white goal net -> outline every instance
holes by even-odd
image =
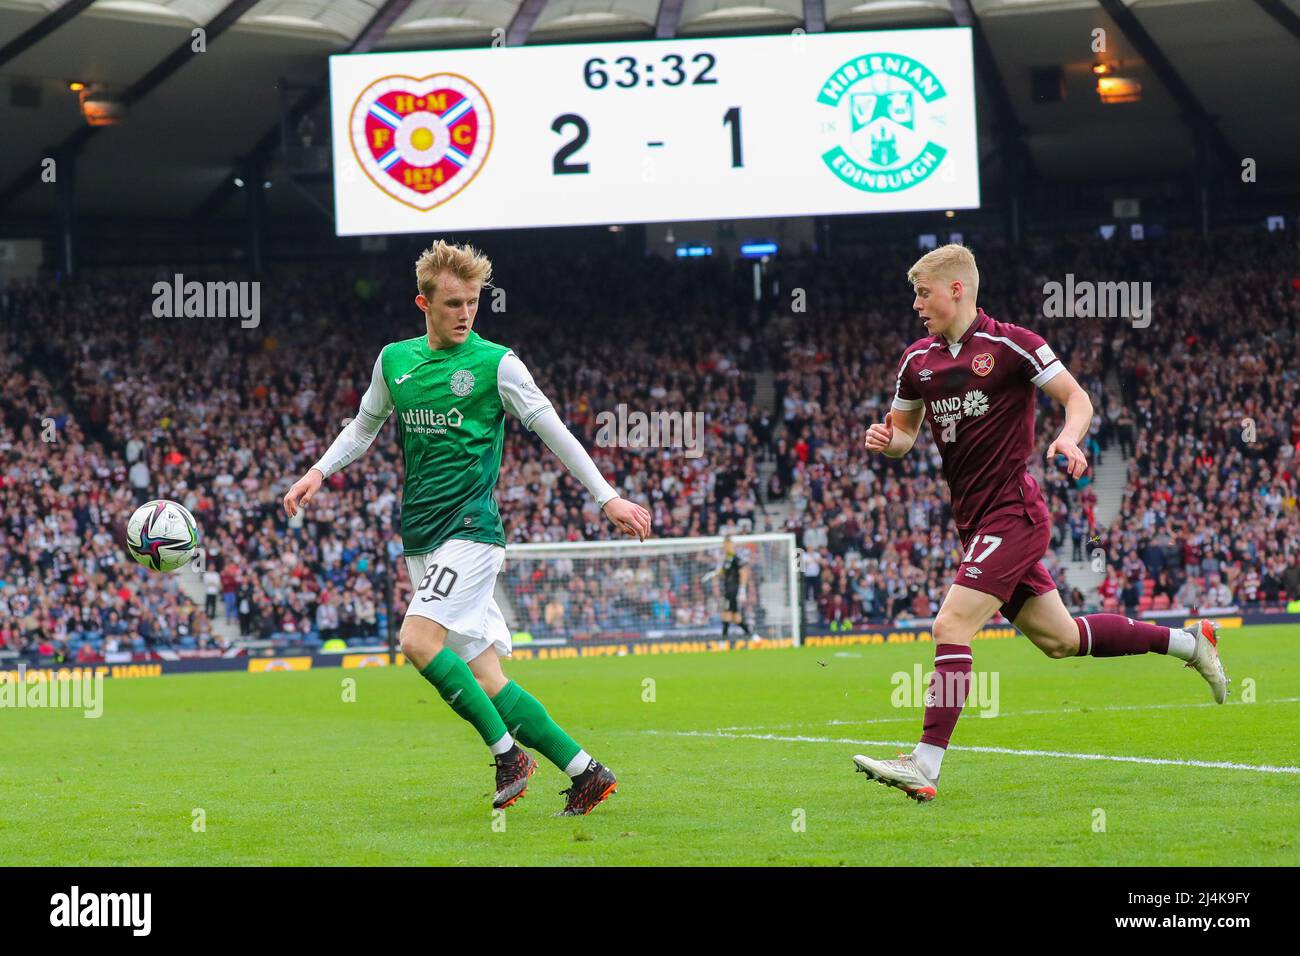
[[[742,569],[724,571],[724,538],[708,537],[630,541],[508,545],[505,566],[498,577],[496,599],[512,632],[527,634],[536,645],[579,645],[722,637],[725,611],[734,606],[726,637],[740,641],[746,632],[735,620],[737,613],[752,634],[761,639],[800,642],[799,581],[794,534],[770,533],[731,536]]]

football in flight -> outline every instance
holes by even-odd
[[[157,571],[169,572],[179,569],[191,561],[198,550],[197,524],[191,513],[177,502],[163,499],[150,501],[139,507],[132,515],[127,524],[127,547],[133,559],[143,565]]]

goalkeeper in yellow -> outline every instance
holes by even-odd
[[[504,562],[506,541],[494,493],[500,469],[506,411],[539,436],[597,500],[607,518],[622,532],[642,540],[652,531],[648,510],[619,496],[534,382],[525,365],[509,348],[487,341],[473,331],[481,289],[491,281],[491,262],[473,247],[436,242],[416,260],[417,306],[424,314],[426,333],[382,348],[356,418],[345,427],[317,464],[292,486],[283,501],[291,518],[310,500],[325,479],[365,453],[392,411],[396,411],[405,466],[401,526],[405,559],[414,591],[400,631],[401,651],[457,714],[474,726],[496,758],[495,809],[509,806],[523,795],[538,762],[520,746],[534,748],[572,778],[562,815],[585,815],[616,790],[616,777],[554,722],[543,705],[503,673],[501,658],[511,654],[511,635],[494,597],[495,580]]]

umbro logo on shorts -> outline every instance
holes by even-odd
[[[976,567],[968,567],[965,572],[966,575],[972,577],[978,577],[982,572],[980,568]]]

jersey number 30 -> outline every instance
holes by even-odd
[[[421,600],[426,602],[439,600],[448,597],[459,575],[452,568],[444,566],[439,573],[439,565],[433,563],[426,571],[416,590],[422,592],[432,586],[432,594],[421,596]]]

